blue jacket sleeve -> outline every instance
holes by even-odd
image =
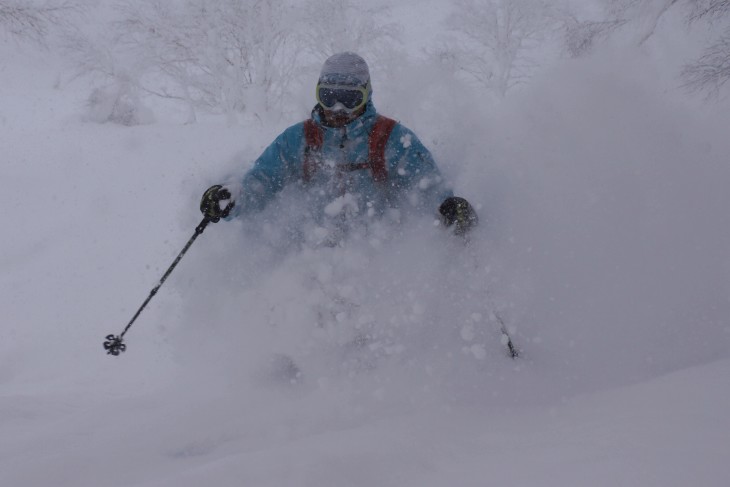
[[[302,164],[301,160],[303,152],[303,128],[301,123],[290,127],[277,137],[264,151],[255,162],[253,167],[243,176],[236,215],[259,211],[264,208],[285,185],[294,178],[299,177]]]
[[[426,210],[435,212],[444,199],[453,195],[441,173],[431,153],[411,130],[398,123],[394,127],[386,146],[386,157],[389,174],[394,186],[409,194],[411,203]]]

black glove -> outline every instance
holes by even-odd
[[[440,205],[439,210],[444,225],[448,227],[454,225],[454,233],[457,235],[465,235],[474,227],[478,224],[478,216],[473,208],[466,199],[458,197],[449,197]]]
[[[215,223],[221,219],[227,217],[234,206],[236,202],[230,198],[232,198],[230,191],[221,185],[214,185],[207,189],[203,195],[201,200],[200,207],[201,212],[212,222]],[[222,210],[220,207],[220,201],[231,200]]]

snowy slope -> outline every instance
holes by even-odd
[[[547,407],[526,407],[513,411],[486,411],[482,408],[415,408],[410,411],[336,411],[335,404],[316,404],[294,392],[272,395],[244,400],[234,393],[171,403],[164,394],[120,398],[92,407],[79,401],[44,395],[45,403],[21,397],[4,398],[3,417],[9,415],[7,404],[35,412],[35,418],[15,417],[15,428],[7,428],[2,452],[4,485],[130,485],[189,486],[204,485],[389,485],[551,485],[616,485],[639,486],[724,485],[727,481],[728,394],[725,387],[730,361],[687,369],[650,382],[579,397]]]
[[[727,111],[684,99],[645,55],[612,54],[558,65],[505,105],[467,113],[447,128],[426,122],[437,113],[408,97],[384,103],[430,144],[459,192],[477,204],[484,223],[467,250],[427,220],[411,222],[401,235],[390,231],[342,249],[293,249],[277,226],[256,221],[213,226],[201,237],[128,336],[129,351],[118,359],[105,356],[100,344],[106,334],[120,331],[194,230],[199,192],[231,170],[245,167],[286,124],[229,126],[215,118],[185,126],[163,113],[154,125],[129,128],[83,122],[84,85],[57,83],[64,67],[48,55],[3,46],[0,69],[1,205],[4,219],[0,264],[0,307],[3,311],[0,351],[0,486],[385,485],[550,485],[723,486],[729,484],[730,418],[730,282]],[[525,355],[516,363],[507,358],[490,314],[503,314]],[[273,354],[292,356],[304,373],[299,384],[290,384],[270,375]],[[378,338],[364,352],[349,345],[362,330]]]

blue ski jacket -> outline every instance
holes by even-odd
[[[284,188],[294,184],[300,187],[308,194],[306,204],[331,216],[346,206],[349,212],[370,217],[381,215],[389,208],[413,209],[435,215],[441,202],[451,194],[431,154],[413,132],[399,123],[395,124],[387,140],[384,153],[387,178],[385,182],[377,182],[368,168],[369,137],[378,116],[371,99],[362,115],[342,128],[325,127],[318,109],[313,110],[312,117],[322,135],[318,169],[311,177],[304,178],[304,165],[307,143],[303,121],[288,128],[270,144],[238,183],[240,190],[233,213],[228,218],[260,211]],[[348,165],[349,170],[341,170]]]

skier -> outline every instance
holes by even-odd
[[[368,66],[363,58],[353,52],[342,52],[329,57],[323,64],[316,89],[317,102],[309,119],[289,127],[268,146],[247,173],[232,183],[215,185],[205,191],[200,204],[201,211],[212,222],[261,211],[285,186],[297,185],[306,192],[306,205],[316,213],[337,222],[335,226],[341,230],[357,219],[371,220],[398,213],[389,211],[395,209],[438,213],[443,224],[459,235],[465,235],[479,220],[472,206],[463,198],[455,197],[447,187],[432,156],[413,132],[399,123],[377,113],[372,100],[372,89]],[[329,241],[335,244],[341,239],[344,229],[339,236]]]

